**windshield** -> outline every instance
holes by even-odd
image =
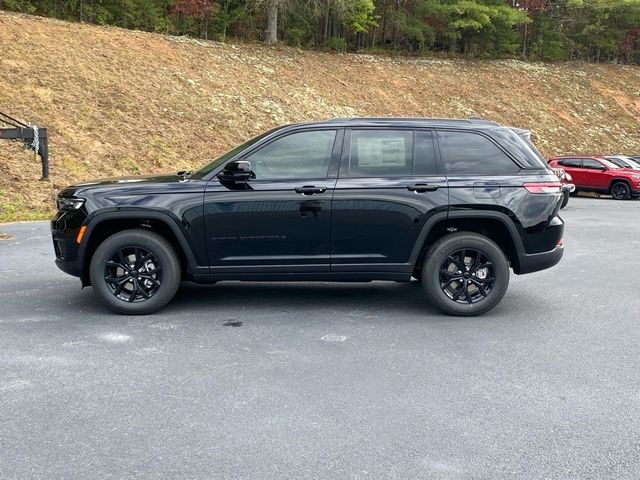
[[[212,162],[198,170],[193,176],[197,178],[202,178],[218,167],[222,165],[239,153],[243,150],[251,146],[282,127],[276,127],[253,138],[225,153]]]
[[[605,163],[607,161],[613,164],[617,167],[622,168],[631,168],[631,165],[627,162],[617,157],[606,157]]]
[[[640,168],[640,162],[639,164],[636,160],[630,159],[625,160],[634,168]]]
[[[640,165],[633,158],[625,156],[617,156],[613,158],[617,158],[618,159],[630,168],[636,169],[640,167]]]
[[[615,163],[610,159],[601,159],[600,162],[604,165],[610,169],[615,169],[626,168],[623,166],[619,165]]]

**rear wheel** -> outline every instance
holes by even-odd
[[[619,200],[625,200],[630,198],[630,189],[628,185],[624,182],[618,182],[614,183],[611,188],[611,194],[614,199]]]
[[[445,313],[458,316],[473,316],[482,314],[494,308],[502,299],[507,289],[509,281],[509,265],[506,257],[500,248],[492,241],[486,237],[475,233],[461,232],[444,236],[434,244],[427,253],[422,273],[422,285],[429,300]]]
[[[124,314],[146,314],[156,312],[173,298],[179,286],[181,273],[179,260],[172,246],[161,236],[153,232],[142,230],[126,230],[108,237],[96,250],[91,260],[90,275],[92,286],[99,299],[116,312]]]

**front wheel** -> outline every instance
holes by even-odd
[[[136,229],[121,231],[109,237],[98,246],[91,260],[89,272],[92,286],[98,298],[113,310],[122,314],[148,314],[157,311],[172,299],[179,286],[181,275],[180,263],[175,251],[169,242],[154,232]]]
[[[569,201],[570,193],[569,191],[564,191],[563,194],[563,199],[560,208],[563,209],[566,207]]]
[[[626,182],[615,182],[611,188],[611,194],[614,199],[619,200],[626,200],[630,198],[630,189]]]
[[[422,274],[422,285],[429,300],[445,313],[457,316],[473,316],[482,314],[494,308],[502,299],[507,289],[509,281],[509,265],[506,257],[497,244],[483,235],[467,232],[460,232],[444,236],[433,244],[427,253]]]

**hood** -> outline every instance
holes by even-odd
[[[186,180],[183,177],[176,174],[157,174],[153,175],[141,175],[122,177],[114,177],[97,179],[83,182],[67,187],[60,192],[58,196],[65,197],[77,196],[76,197],[90,196],[94,194],[123,194],[140,195],[160,193],[183,192],[195,189],[202,190],[203,186],[202,182],[190,179]]]

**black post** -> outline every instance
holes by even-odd
[[[42,167],[42,176],[41,180],[47,179],[49,177],[48,146],[48,135],[47,128],[39,128],[38,131],[39,140],[39,144],[38,155],[40,156]]]
[[[28,146],[32,145],[34,136],[34,130],[30,127],[16,127],[12,128],[0,128],[0,139],[17,140],[23,140]],[[43,127],[38,129],[38,138],[39,144],[37,153],[40,157],[42,165],[42,179],[47,179],[49,175],[48,150],[48,133],[47,128]]]

